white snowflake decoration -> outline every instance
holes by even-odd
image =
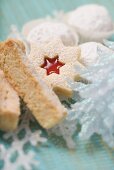
[[[53,133],[58,136],[62,136],[63,138],[66,142],[68,148],[73,149],[76,147],[75,143],[73,139],[73,136],[77,129],[76,123],[76,119],[71,120],[71,119],[67,117],[63,122],[56,126],[57,127],[52,128],[50,132]]]
[[[82,71],[81,73],[83,77],[91,81],[91,83],[85,85],[81,83],[71,83],[71,86],[74,90],[79,91],[80,95],[81,96],[83,100],[74,104],[72,107],[72,111],[75,112],[75,119],[79,120],[82,126],[81,133],[80,131],[79,136],[83,139],[88,139],[95,133],[101,134],[103,139],[110,147],[114,147],[114,104],[113,100],[114,96],[114,55],[109,56],[104,54],[100,49],[98,49],[98,53],[100,56],[100,61],[92,67],[85,71]]]
[[[77,127],[78,122],[75,117],[74,114],[75,116],[74,111],[73,113],[70,107],[71,107],[71,104],[75,103],[80,98],[78,93],[76,92],[74,92],[74,95],[72,99],[70,98],[63,98],[65,97],[60,98],[61,102],[68,108],[68,116],[60,123],[56,126],[47,132],[57,135],[55,136],[62,136],[65,141],[68,148],[71,149],[75,149],[76,147],[76,143],[73,138],[73,136],[77,131],[78,128]]]
[[[42,134],[41,130],[35,129],[36,130],[32,130],[30,127],[30,121],[34,123],[35,123],[35,121],[31,114],[26,107],[23,111],[24,112],[23,116],[21,118],[21,122],[18,129],[14,132],[6,133],[3,135],[3,139],[6,141],[10,138],[12,139],[11,146],[7,148],[2,142],[0,145],[0,160],[4,160],[4,165],[3,169],[5,170],[9,170],[10,166],[13,170],[19,169],[17,168],[22,167],[27,170],[31,170],[32,169],[32,165],[38,167],[39,163],[34,157],[35,157],[35,152],[32,150],[28,151],[30,152],[25,152],[24,150],[24,146],[28,143],[30,143],[33,147],[37,147],[38,144],[46,142],[46,138],[42,137],[41,134]],[[25,133],[21,140],[19,137],[19,132],[22,137],[22,133],[23,129]],[[14,159],[13,163],[12,160],[12,159]]]

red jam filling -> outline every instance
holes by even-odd
[[[46,69],[47,73],[47,75],[49,75],[53,73],[60,74],[60,67],[64,66],[65,64],[59,61],[59,57],[57,56],[53,58],[46,57],[44,58],[44,62],[41,66],[41,68],[42,68]]]

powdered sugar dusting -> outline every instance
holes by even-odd
[[[56,21],[57,22],[53,21],[46,21],[44,20],[31,30],[28,35],[27,38],[29,42],[35,42],[41,44],[39,43],[49,42],[51,39],[56,38],[60,38],[66,46],[71,45],[77,45],[78,43],[78,36],[76,32],[69,26],[64,23]]]
[[[100,41],[100,43],[103,39],[108,37],[112,35],[114,31],[114,27],[113,22],[106,8],[103,6],[95,4],[88,4],[90,5],[85,5],[80,7],[75,10],[70,12],[65,16],[67,23],[75,27],[75,28],[78,32],[80,34],[81,42],[94,41]]]
[[[69,23],[77,27],[80,27],[85,29],[89,31],[89,30],[101,32],[102,31],[109,31],[113,30],[113,23],[109,14],[105,7],[104,7],[100,5],[95,4],[92,4],[88,5],[82,6],[78,8],[70,13],[69,14]]]

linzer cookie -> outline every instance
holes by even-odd
[[[61,40],[58,39],[54,40],[56,39],[52,40],[51,41],[51,42],[39,45],[35,44],[31,44],[31,51],[29,57],[30,64],[33,65],[35,71],[41,75],[43,80],[58,94],[60,94],[64,96],[71,97],[73,93],[72,89],[70,88],[68,83],[67,82],[68,79],[75,80],[75,81],[79,80],[79,74],[77,73],[76,72],[74,67],[84,67],[78,61],[78,60],[80,57],[80,48],[78,47],[68,47],[64,46]]]
[[[25,54],[25,48],[23,43],[17,40],[7,40],[7,41],[0,44],[0,67],[4,72],[8,80],[25,102],[37,120],[41,125],[42,126],[47,129],[52,127],[59,122],[66,116],[67,112],[63,105],[60,102],[58,98],[52,90],[46,84],[41,78],[39,73],[35,74],[35,73],[36,72],[32,73],[32,69],[29,65],[29,69],[26,65],[24,61],[28,59],[27,58]]]
[[[20,105],[19,98],[16,92],[11,86],[6,79],[2,70],[0,70],[0,129],[3,130],[8,131],[16,129],[16,127],[17,127],[20,114]]]

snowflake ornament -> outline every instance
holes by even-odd
[[[99,60],[96,64],[91,67],[87,68],[89,69],[85,71],[80,71],[80,73],[84,78],[88,79],[91,83],[84,85],[86,84],[79,83],[75,84],[73,81],[71,84],[72,89],[78,91],[82,99],[82,100],[72,105],[72,112],[74,112],[74,119],[79,120],[79,121],[82,126],[81,131],[79,134],[80,138],[84,139],[88,139],[95,133],[97,133],[101,135],[103,139],[110,147],[114,147],[114,104],[113,100],[114,94],[114,54],[112,55],[105,54],[101,49],[98,49],[98,54],[100,55]]]
[[[43,79],[48,85],[52,87],[54,91],[58,94],[59,93],[62,95],[68,96],[72,96],[72,90],[69,86],[67,82],[67,79],[70,78],[71,80],[75,80],[79,79],[79,77],[78,73],[75,72],[74,65],[79,65],[83,67],[85,67],[78,62],[78,58],[80,57],[80,48],[76,47],[65,47],[60,39],[55,39],[50,42],[42,45],[32,44],[31,45],[31,49],[29,57],[28,55],[29,64],[33,67],[36,72],[37,73],[41,75]]]
[[[68,98],[61,96],[60,99],[63,105],[65,105],[65,106],[68,110],[68,114],[66,118],[64,120],[54,127],[52,129],[48,130],[49,134],[53,134],[57,136],[61,136],[65,141],[66,142],[66,146],[70,149],[75,149],[76,147],[76,142],[74,140],[74,136],[78,134],[77,133],[79,129],[79,124],[76,118],[75,117],[75,112],[72,112],[71,106],[75,103],[80,100],[80,96],[79,96],[78,92],[74,92],[73,96],[72,98]]]
[[[38,146],[38,144],[46,142],[46,138],[42,137],[42,131],[37,128],[35,128],[31,129],[30,124],[31,123],[35,124],[35,121],[30,112],[26,107],[23,107],[23,111],[24,113],[21,118],[21,121],[19,127],[16,131],[12,132],[4,133],[2,137],[2,140],[0,140],[0,161],[4,162],[3,170],[7,170],[11,167],[13,170],[17,170],[18,168],[23,167],[24,169],[31,170],[32,168],[32,166],[34,166],[38,167],[39,165],[39,161],[35,159],[35,152],[31,149],[29,147],[29,151],[24,149],[27,144],[30,144],[30,146],[34,147]],[[5,144],[6,142],[8,146],[9,144],[8,149]],[[9,143],[9,138],[11,141],[10,145]]]
[[[74,149],[76,148],[76,144],[74,140],[73,141],[73,136],[77,130],[77,120],[73,118],[72,120],[71,116],[72,114],[69,110],[69,115],[67,116],[65,120],[64,120],[59,124],[55,126],[55,127],[48,131],[50,135],[51,134],[55,134],[57,136],[62,136],[65,141],[68,148],[70,149]]]

